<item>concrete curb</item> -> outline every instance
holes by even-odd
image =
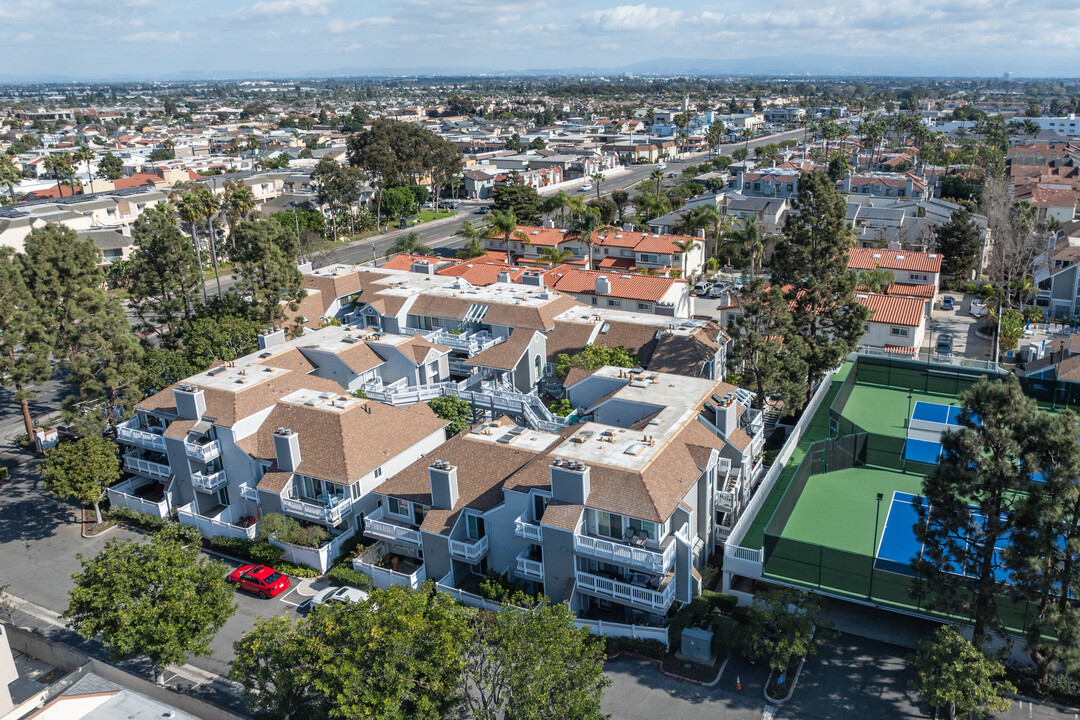
[[[714,687],[719,681],[726,667],[727,662],[726,658],[716,677],[713,681],[707,683],[702,681],[690,678],[665,670],[663,666],[663,661],[636,653],[628,651],[619,651],[614,654],[606,657],[606,660],[613,660],[623,655],[637,659],[650,662],[657,666],[658,671],[666,677],[695,685],[709,687]]]
[[[314,597],[318,592],[311,589],[311,584],[319,578],[306,578],[299,581],[294,588],[294,591],[299,595],[303,597]]]
[[[789,690],[786,696],[781,699],[775,699],[769,696],[767,692],[769,686],[776,671],[771,671],[763,691],[763,695],[766,701],[778,705],[783,704],[790,700],[797,686],[798,680],[806,660],[805,656],[800,662],[794,677],[791,682]]]

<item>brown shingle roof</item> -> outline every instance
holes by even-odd
[[[301,459],[297,472],[337,483],[350,484],[372,471],[446,425],[446,421],[438,418],[424,402],[405,409],[365,400],[343,410],[329,410],[314,406],[278,403],[254,434],[238,442],[240,447],[254,457],[265,459],[275,459],[273,432],[278,427],[290,428],[298,434]]]
[[[557,362],[558,354],[563,353],[572,355],[580,351],[586,345],[599,322],[580,323],[556,322],[553,329],[546,334],[547,362]]]
[[[607,323],[609,327],[606,333],[602,332],[595,337],[594,344],[610,347],[623,347],[633,353],[637,354],[642,365],[647,367],[656,345],[656,337],[658,330],[656,326],[625,322],[612,321]]]
[[[515,328],[507,339],[502,342],[482,351],[466,361],[465,364],[509,371],[515,368],[532,341],[537,331],[520,328]]]
[[[585,506],[581,505],[575,505],[553,500],[547,506],[540,521],[541,525],[571,532],[575,531],[581,519]]]
[[[337,353],[337,357],[339,358],[355,372],[359,374],[383,364],[383,359],[376,353],[364,342],[358,342]]]
[[[307,374],[318,367],[299,350],[295,348],[290,349],[267,358],[257,360],[256,364],[272,367],[292,370],[298,373]]]

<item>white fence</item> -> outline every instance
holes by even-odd
[[[282,560],[296,564],[304,565],[325,573],[340,553],[341,546],[356,532],[354,528],[334,538],[329,542],[322,545],[318,548],[312,548],[295,545],[281,541],[273,537],[268,538],[271,544],[283,550]]]
[[[376,589],[386,589],[393,585],[401,585],[415,589],[419,589],[422,583],[426,581],[426,566],[422,564],[411,574],[396,571],[392,569],[380,567],[377,563],[389,549],[381,542],[367,549],[353,560],[353,569],[364,573],[370,577]]]
[[[215,518],[208,517],[198,514],[196,504],[192,502],[177,509],[177,516],[180,523],[197,528],[204,536],[209,537],[219,536],[254,540],[257,533],[257,524],[244,527],[233,524],[240,513],[235,506],[228,507]]]
[[[157,503],[145,500],[131,493],[136,487],[136,480],[130,480],[107,489],[107,495],[112,505],[125,507],[131,510],[141,512],[161,518],[169,517],[169,506],[167,497]]]
[[[593,634],[598,636],[625,637],[641,640],[656,640],[662,642],[668,648],[668,629],[659,627],[623,624],[599,620],[577,619],[575,624],[580,628],[586,628]]]

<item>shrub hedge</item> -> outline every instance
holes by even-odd
[[[365,574],[345,565],[338,565],[331,568],[327,574],[328,579],[335,585],[342,586],[349,586],[370,592],[373,588],[372,580]]]

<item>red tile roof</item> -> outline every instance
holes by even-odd
[[[931,253],[910,251],[887,250],[872,248],[851,248],[849,255],[848,268],[855,270],[871,269],[878,267],[884,269],[939,273],[941,269],[942,257],[941,253]]]
[[[567,268],[555,282],[554,289],[561,292],[591,295],[597,294],[595,288],[597,278],[603,276],[608,278],[610,285],[610,292],[605,296],[615,298],[622,298],[652,302],[661,301],[675,283],[682,281],[660,276],[628,275],[612,272],[590,271]]]
[[[873,312],[869,321],[897,325],[902,325],[916,327],[922,323],[925,307],[925,303],[921,299],[868,293],[857,293],[856,298],[859,303],[869,308]]]

